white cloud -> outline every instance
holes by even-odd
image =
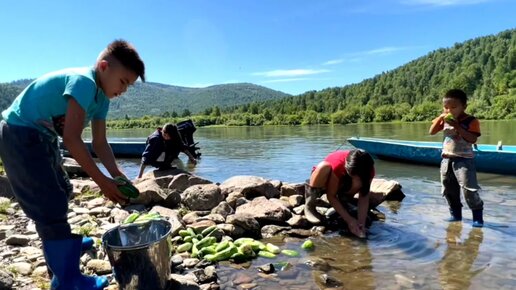
[[[350,53],[345,54],[345,57],[329,60],[323,63],[323,65],[334,65],[345,62],[348,63],[354,63],[363,61],[365,57],[379,55],[386,55],[394,53],[399,51],[415,49],[419,47],[395,47],[389,46],[391,47],[383,47],[375,49],[365,51]]]
[[[341,63],[345,61],[344,59],[332,59],[334,60],[330,60],[323,63],[323,65],[333,65]]]
[[[492,1],[493,0],[402,0],[401,2],[402,4],[413,5],[418,5],[439,6],[446,6],[465,5],[470,5],[475,4]]]
[[[315,70],[313,69],[293,69],[291,70],[275,70],[263,72],[259,72],[253,73],[253,75],[260,76],[268,77],[272,78],[277,77],[287,77],[285,78],[300,76],[312,75],[330,72],[330,70],[324,69]]]
[[[288,82],[303,81],[310,80],[310,78],[286,78],[284,79],[277,79],[264,81],[261,83],[283,83]]]

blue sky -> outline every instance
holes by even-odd
[[[88,66],[93,64],[99,52],[113,39],[122,38],[132,42],[138,49],[146,64],[148,81],[188,87],[201,87],[224,83],[249,82],[293,94],[354,83],[395,68],[438,48],[451,46],[455,43],[516,27],[516,0],[315,0],[311,1],[297,0],[211,0],[165,1],[99,0],[79,1],[1,0],[0,5],[0,82],[36,77],[47,72],[67,67]]]

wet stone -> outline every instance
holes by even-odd
[[[7,245],[16,246],[23,246],[21,247],[27,246],[30,241],[30,239],[28,236],[24,235],[15,234],[8,237],[7,238],[5,242]]]
[[[275,268],[273,264],[269,263],[257,267],[260,272],[267,274],[273,273],[275,272]]]

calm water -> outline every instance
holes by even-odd
[[[320,281],[320,274],[327,273],[343,283],[345,289],[398,289],[409,288],[432,289],[516,289],[516,254],[513,249],[516,244],[516,177],[478,173],[479,181],[482,188],[481,196],[485,203],[485,216],[486,226],[482,229],[472,229],[471,224],[471,212],[464,207],[465,222],[451,224],[441,221],[448,216],[446,202],[440,195],[439,168],[381,161],[376,160],[377,177],[400,181],[407,196],[402,202],[386,202],[378,208],[386,215],[385,221],[373,224],[367,242],[332,234],[315,240],[316,250],[297,258],[279,258],[275,261],[260,259],[255,260],[251,268],[237,271],[230,267],[222,266],[219,274],[224,274],[221,279],[227,289],[231,289],[233,276],[245,274],[251,276],[261,289],[315,289],[324,288]],[[421,123],[401,124],[370,124],[342,126],[199,128],[194,137],[201,147],[202,159],[196,167],[186,167],[196,174],[218,183],[234,175],[254,175],[290,182],[301,182],[308,178],[312,166],[318,163],[327,154],[337,149],[347,149],[352,147],[344,140],[352,136],[377,137],[429,141],[439,141],[442,137],[427,135],[428,124]],[[505,144],[516,144],[516,137],[513,133],[516,126],[516,121],[481,122],[483,134],[479,142],[494,144],[500,140]],[[293,268],[280,274],[280,281],[257,276],[254,266],[276,261],[291,261]],[[330,264],[331,268],[325,271],[309,271],[302,263],[311,256],[322,258]],[[152,130],[110,131],[110,138],[145,138]],[[138,169],[138,160],[121,160],[122,165],[130,177],[135,177]],[[296,249],[301,242],[292,241],[283,246]]]

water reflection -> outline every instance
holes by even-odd
[[[333,236],[316,241],[316,250],[308,255],[308,260],[313,261],[315,265],[312,272],[313,279],[322,289],[344,285],[345,289],[377,289],[376,276],[373,269],[373,256],[367,242],[353,238],[338,236]],[[324,274],[331,278],[325,279]]]
[[[447,246],[446,251],[442,259],[439,263],[438,269],[440,282],[443,289],[468,289],[474,277],[482,271],[482,269],[475,269],[473,265],[479,253],[479,248],[483,241],[483,233],[482,229],[472,228],[469,233],[467,238],[463,241],[461,240],[463,227],[461,222],[449,223],[446,233],[446,242]]]

